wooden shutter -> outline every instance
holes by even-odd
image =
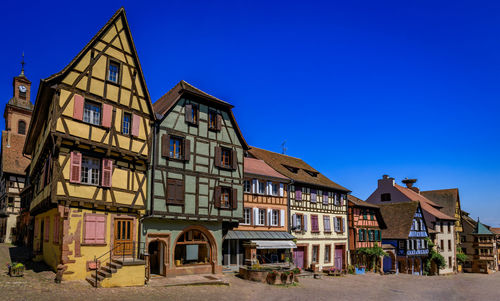
[[[303,216],[303,229],[304,231],[308,231],[308,217],[305,213]]]
[[[285,225],[285,210],[280,210],[280,227],[284,227]]]
[[[237,189],[232,188],[231,201],[231,208],[232,210],[236,210],[238,206],[238,198]]]
[[[170,135],[166,134],[164,134],[162,135],[161,144],[161,155],[168,158],[170,154]]]
[[[45,241],[49,241],[50,233],[49,234],[50,228],[50,217],[48,216],[45,217],[44,230],[44,239]]]
[[[111,105],[107,104],[103,104],[103,109],[102,126],[108,128],[112,127],[111,126],[112,114],[113,107]]]
[[[184,146],[183,144],[184,152],[184,159],[185,161],[189,161],[190,159],[190,140],[186,138],[183,140]]]
[[[111,159],[105,158],[102,161],[102,180],[101,185],[105,187],[111,187],[112,185],[112,178],[113,166],[113,162]]]
[[[222,126],[222,118],[221,114],[217,114],[216,117],[216,130],[219,131],[221,130]]]
[[[185,118],[186,122],[193,123],[192,106],[191,104],[186,104],[185,107]]]
[[[298,200],[302,200],[302,192],[301,187],[296,187],[295,192],[295,199]]]
[[[54,217],[53,221],[54,225],[53,232],[53,241],[54,243],[58,243],[59,241],[59,234],[60,222],[60,218],[58,214],[57,213]]]
[[[221,188],[222,187],[218,186],[216,188],[215,186],[214,205],[216,208],[220,208],[221,204]]]
[[[175,203],[176,197],[176,181],[173,179],[167,179],[167,192],[166,190],[167,203],[171,203],[169,204]]]
[[[232,169],[235,170],[236,170],[238,166],[238,162],[237,151],[233,150],[231,151],[232,165]]]
[[[217,167],[221,167],[221,147],[215,147],[215,157],[214,161],[215,159],[214,165]]]
[[[93,215],[85,215],[84,224],[84,242],[88,244],[92,244],[96,243],[96,217]]]
[[[82,157],[81,153],[73,152],[71,152],[70,159],[70,182],[73,183],[80,183],[81,179],[81,162]]]
[[[95,243],[100,244],[105,244],[106,242],[106,215],[97,215],[99,216],[95,216],[95,232],[96,230],[95,237]]]
[[[323,203],[324,205],[328,205],[328,193],[329,192],[325,191],[323,193]]]
[[[75,94],[73,99],[74,103],[73,118],[79,120],[83,120],[84,103],[84,99],[83,96],[76,94]]]
[[[259,209],[257,208],[253,208],[253,225],[259,225]]]
[[[358,241],[361,242],[363,241],[363,230],[361,229],[359,229],[358,237]]]
[[[311,191],[311,203],[316,203],[317,199],[317,196],[316,191],[317,190],[313,189]]]
[[[180,180],[176,180],[175,198],[175,202],[178,204],[184,204],[184,181]]]
[[[295,229],[297,226],[297,216],[298,215],[294,214],[292,216],[292,229]]]
[[[345,218],[341,218],[341,231],[342,233],[345,232]]]
[[[37,238],[39,237],[40,220],[39,219],[35,219],[34,226],[34,237]]]
[[[132,117],[132,124],[131,135],[135,137],[137,137],[139,136],[140,122],[141,118],[139,115],[133,114]]]
[[[279,196],[282,197],[284,196],[284,185],[285,184],[281,183],[279,185]]]

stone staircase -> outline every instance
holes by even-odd
[[[105,264],[107,265],[100,267],[97,271],[97,276],[94,270],[91,275],[85,279],[93,286],[96,287],[100,287],[100,283],[106,278],[111,278],[114,273],[117,273],[118,270],[122,268],[124,264],[123,260],[116,259],[112,259],[112,261]]]

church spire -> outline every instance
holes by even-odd
[[[24,67],[25,63],[24,58],[24,50],[22,54],[22,59],[21,63],[22,67],[21,71],[20,76],[25,76],[24,73]]]

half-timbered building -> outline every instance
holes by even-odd
[[[45,261],[50,267],[64,270],[64,280],[87,279],[94,285],[113,286],[144,284],[144,263],[137,262],[139,218],[145,210],[147,169],[152,138],[151,125],[155,116],[125,13],[123,8],[118,10],[91,40],[63,70],[45,79],[41,80],[35,104],[33,121],[29,127],[24,153],[32,158],[28,171],[28,185],[25,194],[32,197],[29,206],[31,214],[34,218],[34,247],[35,259]],[[126,273],[127,277],[113,277],[115,272]]]
[[[278,172],[291,179],[292,183],[288,185],[288,195],[290,211],[290,230],[297,239],[296,247],[293,253],[293,260],[296,266],[307,269],[320,270],[334,267],[344,270],[347,266],[348,253],[347,210],[347,194],[351,191],[332,181],[302,160],[297,158],[253,147],[249,151],[250,155],[264,161]]]
[[[235,229],[228,231],[224,238],[223,250],[224,260],[224,266],[232,268],[242,265],[265,264],[274,264],[285,263],[291,259],[291,250],[297,246],[293,241],[295,237],[288,232],[288,195],[287,191],[290,180],[273,169],[263,161],[255,158],[244,157],[244,198],[243,219]]]
[[[380,207],[374,204],[368,203],[352,195],[348,195],[348,218],[349,228],[349,247],[352,264],[359,264],[366,265],[365,258],[356,254],[356,250],[360,248],[371,248],[377,246],[382,247],[382,242],[381,229],[385,229],[386,226],[380,213]]]
[[[31,83],[26,77],[24,73],[24,59],[21,74],[13,79],[13,95],[6,105],[4,112],[5,125],[5,129],[2,133],[0,180],[0,241],[8,243],[26,243],[25,238],[24,231],[18,231],[25,228],[16,229],[17,220],[22,218],[20,193],[25,184],[25,170],[30,161],[28,157],[23,156],[22,151],[25,142],[27,129],[30,123],[33,105],[30,101],[31,87]]]
[[[438,269],[436,265],[431,269],[431,273],[449,274],[454,272],[456,268],[456,251],[455,228],[455,218],[446,214],[443,210],[442,206],[430,200],[420,193],[419,189],[412,185],[418,180],[414,179],[404,179],[402,182],[407,186],[405,187],[396,184],[394,179],[385,174],[383,178],[378,180],[378,188],[368,197],[367,202],[375,204],[388,204],[402,202],[419,202],[425,216],[425,220],[427,224],[429,237],[435,245],[437,250],[445,259],[447,265],[442,269]]]
[[[382,217],[386,224],[386,228],[382,230],[382,245],[389,255],[383,258],[383,269],[386,273],[390,272],[423,275],[424,261],[429,252],[427,241],[424,239],[428,237],[427,227],[421,206],[419,202],[400,202],[389,204],[381,204],[380,209]]]
[[[143,221],[142,236],[147,245],[149,273],[167,276],[202,273],[222,273],[222,242],[224,234],[243,220],[243,154],[248,148],[232,112],[232,105],[200,90],[182,80],[163,96],[153,104],[158,118],[155,128],[155,135],[152,166],[150,172],[151,183],[148,206],[148,214]]]

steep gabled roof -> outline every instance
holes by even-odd
[[[407,239],[409,236],[414,217],[416,211],[419,206],[419,202],[411,201],[409,202],[403,202],[388,204],[381,204],[380,209],[383,219],[386,225],[386,229],[382,229],[382,238],[387,239]]]
[[[458,188],[453,188],[451,189],[432,190],[428,191],[421,191],[421,195],[434,202],[442,207],[441,211],[446,214],[450,216],[455,216],[456,205],[459,200],[459,193]]]
[[[250,147],[249,153],[253,156],[264,161],[274,169],[280,173],[293,180],[296,182],[338,190],[344,192],[350,192],[350,190],[332,181],[315,169],[306,163],[301,159],[277,153],[254,147]]]
[[[420,203],[423,210],[428,214],[436,218],[443,220],[457,220],[454,218],[454,214],[450,216],[439,210],[443,207],[428,199],[424,196],[416,192],[411,189],[395,184],[395,188],[397,189],[410,199],[410,200],[415,201]]]
[[[500,228],[496,228],[492,227],[491,229],[490,227],[490,231],[494,233],[495,234],[500,235]]]
[[[24,157],[22,151],[25,141],[26,136],[6,131],[2,131],[2,152],[1,156],[2,162],[2,168],[4,173],[10,173],[20,175],[25,175],[25,168],[29,165],[30,161],[28,158]]]
[[[262,176],[275,178],[280,179],[287,181],[289,181],[289,179],[276,171],[267,164],[262,160],[257,159],[253,158],[245,157],[244,160],[244,173],[247,174],[258,175]]]
[[[484,225],[478,220],[476,224],[475,231],[474,229],[473,234],[486,235],[491,235],[495,234],[493,233]]]
[[[50,87],[66,76],[80,61],[84,56],[99,40],[110,28],[118,18],[122,18],[125,31],[125,35],[129,40],[129,44],[131,47],[133,58],[137,60],[136,64],[138,71],[140,80],[145,96],[148,107],[151,113],[151,119],[155,119],[153,108],[137,52],[131,33],[126,16],[124,8],[122,7],[116,11],[114,15],[110,19],[85,46],[62,70],[44,79],[41,79],[36,98],[32,121],[29,127],[27,137],[28,142],[36,140],[31,136],[36,136],[39,130],[45,122],[45,116],[47,115],[49,107],[47,103],[52,101],[51,95],[55,91]],[[32,150],[33,143],[25,143],[24,152],[30,154]]]
[[[186,93],[195,97],[201,98],[209,102],[223,107],[227,109],[230,118],[233,124],[238,137],[244,149],[248,149],[248,145],[245,140],[237,123],[232,110],[233,106],[227,102],[223,101],[191,85],[183,80],[180,81],[180,82],[161,97],[153,104],[153,108],[156,114],[160,114],[163,118],[168,113],[181,98],[184,93]]]
[[[380,208],[380,206],[375,204],[369,203],[358,198],[352,195],[348,195],[348,201],[352,202],[354,205],[362,207],[379,208]]]

